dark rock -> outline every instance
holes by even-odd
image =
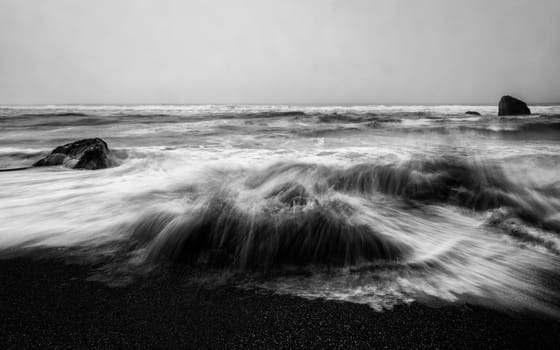
[[[518,99],[508,95],[502,97],[499,102],[499,109],[498,116],[519,115],[527,115],[532,114],[526,103]]]
[[[474,111],[468,111],[464,113],[467,115],[472,115],[478,116],[482,115],[478,112]]]
[[[52,166],[64,164],[76,169],[87,169],[91,170],[107,168],[115,165],[115,162],[105,141],[98,138],[85,139],[63,145],[56,148],[46,157],[33,164],[33,166]]]
[[[52,152],[51,154],[32,165],[35,166],[50,166],[59,165],[63,164],[67,157],[65,154]]]

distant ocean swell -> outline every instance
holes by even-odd
[[[370,127],[403,127],[408,128],[420,125],[426,126],[431,125],[436,128],[442,123],[452,125],[453,123],[466,124],[474,129],[481,129],[488,124],[496,125],[496,121],[509,126],[520,119],[519,117],[502,117],[496,118],[494,114],[483,114],[478,116],[466,115],[460,111],[452,109],[443,114],[432,111],[397,110],[386,113],[378,111],[343,109],[339,110],[320,109],[300,110],[294,109],[283,111],[224,110],[220,113],[202,113],[195,110],[188,113],[165,113],[161,111],[157,113],[132,113],[133,111],[126,111],[85,110],[81,112],[46,112],[14,114],[10,109],[11,113],[2,115],[0,107],[0,122],[4,128],[16,129],[85,126],[99,126],[126,123],[151,124],[197,123],[206,121],[229,120],[242,121],[241,125],[253,124],[260,119],[264,121],[279,119],[289,121],[299,121],[307,123],[354,124],[363,124]],[[558,119],[560,111],[560,107],[529,117],[525,116],[521,126],[531,130],[536,128],[540,131],[544,131],[548,128],[559,129]],[[479,121],[479,126],[468,125],[474,121]],[[398,125],[404,121],[404,125]]]

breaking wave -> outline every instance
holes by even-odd
[[[130,223],[118,226],[121,253],[133,271],[140,266],[183,265],[244,276],[240,283],[308,297],[320,297],[366,303],[378,309],[428,296],[454,301],[465,295],[495,302],[503,307],[529,309],[556,315],[558,306],[553,281],[559,279],[560,255],[559,223],[560,199],[556,194],[511,179],[501,165],[479,160],[470,162],[458,157],[443,157],[439,159],[412,160],[386,164],[364,163],[349,167],[301,162],[280,162],[256,169],[204,169],[205,181],[173,191],[183,204],[179,207],[158,206],[138,214]],[[255,277],[265,272],[266,280]],[[117,269],[122,272],[122,261]],[[289,271],[300,271],[292,276]]]
[[[514,238],[546,247],[558,253],[558,248],[554,242],[534,236],[527,227],[532,227],[556,233],[560,233],[560,225],[553,218],[560,210],[558,198],[550,198],[535,189],[525,188],[510,181],[500,166],[475,162],[471,163],[455,158],[404,162],[400,164],[361,164],[344,169],[315,164],[295,163],[278,163],[249,175],[237,186],[214,189],[215,193],[202,196],[193,208],[181,214],[158,212],[141,219],[129,229],[130,237],[141,246],[148,246],[148,257],[151,262],[163,258],[179,263],[203,263],[211,266],[244,269],[268,269],[286,265],[354,266],[379,260],[396,261],[405,259],[414,248],[393,231],[385,232],[366,219],[374,213],[368,211],[387,194],[405,205],[437,204],[463,207],[478,212],[487,212],[491,215],[486,224],[496,226]]]

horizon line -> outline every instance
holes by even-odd
[[[480,106],[489,107],[498,106],[498,102],[494,103],[10,103],[4,104],[0,103],[0,108],[38,107],[61,106],[77,107],[81,106],[85,107],[90,106],[167,106],[289,106],[312,107],[331,107],[340,106],[344,107],[371,106],[460,106]],[[554,102],[526,102],[528,106],[560,106],[560,101]]]

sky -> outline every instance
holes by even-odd
[[[511,94],[532,103],[560,102],[560,0],[214,0],[0,0],[0,104],[350,104],[496,104],[502,95]]]

